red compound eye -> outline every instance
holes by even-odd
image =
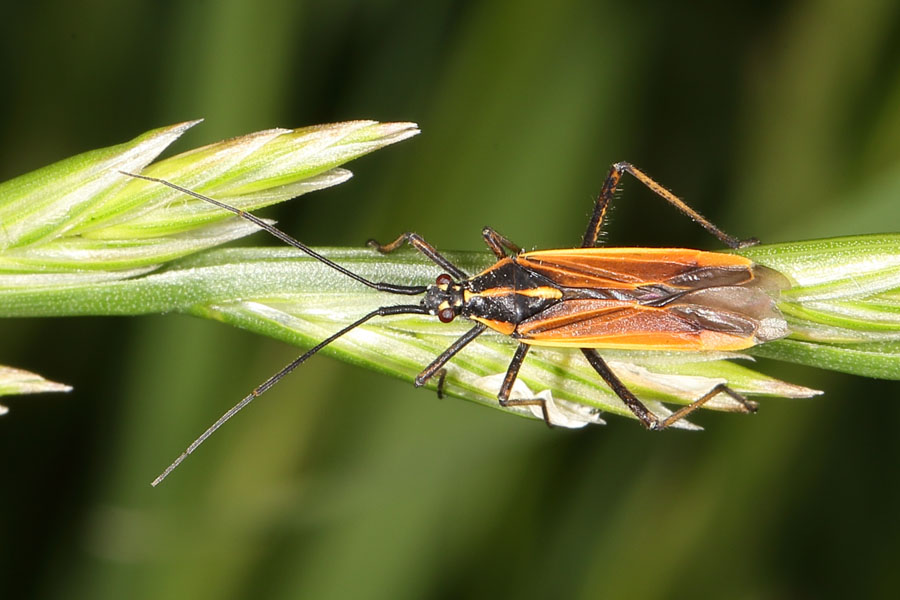
[[[442,309],[438,312],[438,316],[439,320],[443,323],[448,323],[454,320],[456,315],[452,308],[447,307],[447,308]]]
[[[445,273],[438,276],[435,283],[439,286],[447,285],[451,284],[453,280],[451,276]]]

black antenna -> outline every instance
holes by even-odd
[[[253,400],[261,395],[313,355],[343,335],[374,317],[401,314],[428,314],[427,309],[419,305],[398,305],[378,308],[324,340],[317,345],[288,364],[256,388],[248,395],[225,413],[190,445],[187,449],[150,484],[155,487],[160,483],[207,439],[211,435],[226,422],[245,407]]]
[[[255,399],[264,393],[309,358],[334,341],[374,317],[404,314],[429,314],[428,309],[421,305],[396,305],[381,307],[371,312],[335,333],[288,364],[256,388],[248,395],[225,413],[199,437],[150,484],[155,487],[160,483],[210,436],[225,423]],[[343,267],[320,254],[291,236],[252,214],[163,179],[121,171],[123,175],[158,183],[231,212],[261,228],[285,243],[296,248],[345,275],[375,290],[404,295],[418,295],[427,292],[427,286],[409,286],[397,285],[384,282],[373,282]]]
[[[418,295],[423,293],[427,290],[427,286],[407,286],[392,284],[384,282],[372,282],[332,261],[279,229],[250,213],[166,180],[158,178],[122,171],[118,172],[131,177],[161,184],[188,195],[229,211],[259,227],[285,243],[296,248],[345,275],[369,287],[380,291],[404,295]]]

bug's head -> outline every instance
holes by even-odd
[[[438,317],[441,322],[448,323],[455,319],[462,311],[464,298],[462,285],[454,281],[449,274],[444,273],[438,276],[435,283],[427,287],[425,298],[422,301],[422,305],[432,314]]]

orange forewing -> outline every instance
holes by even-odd
[[[516,337],[521,341],[530,345],[564,347],[675,350],[739,350],[753,346],[756,342],[752,335],[736,333],[732,334],[693,327],[673,311],[664,307],[649,307],[621,301],[609,300],[574,300],[561,303],[545,311],[536,319],[524,321],[516,329]]]
[[[738,324],[732,331],[715,330],[698,326],[680,315],[677,308],[641,305],[634,301],[609,299],[574,299],[564,301],[521,323],[511,332],[510,324],[490,322],[476,318],[494,329],[513,336],[524,343],[542,346],[587,347],[670,350],[739,350],[757,344],[753,333],[757,324],[752,318],[731,312],[727,317]],[[742,256],[678,248],[585,248],[527,252],[513,257],[517,263],[548,278],[561,288],[628,289],[657,285],[671,289],[673,294],[693,290],[753,285],[755,276],[753,263]]]
[[[728,273],[728,285],[739,285],[753,279],[751,268],[753,263],[742,256],[679,248],[584,248],[580,249],[550,250],[527,252],[516,256],[515,260],[521,265],[545,275],[562,287],[592,287],[612,289],[622,289],[671,281],[688,272],[706,268],[720,277]]]

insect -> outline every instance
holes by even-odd
[[[731,396],[745,413],[755,412],[757,405],[722,383],[666,417],[657,416],[626,387],[596,350],[602,348],[683,351],[736,351],[787,335],[787,326],[772,298],[790,283],[781,274],[738,255],[679,248],[596,248],[606,212],[622,176],[627,172],[734,250],[759,243],[755,238],[741,240],[728,235],[642,171],[627,162],[613,164],[600,191],[580,248],[526,251],[487,226],[481,234],[498,261],[473,277],[445,258],[418,234],[405,233],[386,245],[370,240],[367,244],[384,254],[409,244],[444,270],[432,285],[418,286],[370,281],[336,263],[254,215],[164,180],[135,174],[125,174],[162,184],[237,214],[286,243],[364,285],[382,292],[422,297],[418,303],[384,306],[364,315],[305,352],[261,384],[198,437],[151,485],[157,485],[227,420],[316,353],[351,330],[376,317],[405,314],[433,315],[446,324],[461,316],[473,322],[473,326],[418,374],[413,383],[418,388],[437,376],[440,394],[447,362],[488,329],[506,335],[519,342],[497,395],[500,406],[539,406],[547,425],[552,425],[544,398],[510,398],[518,373],[531,346],[579,348],[594,370],[648,430],[661,430],[673,425],[719,394]]]

